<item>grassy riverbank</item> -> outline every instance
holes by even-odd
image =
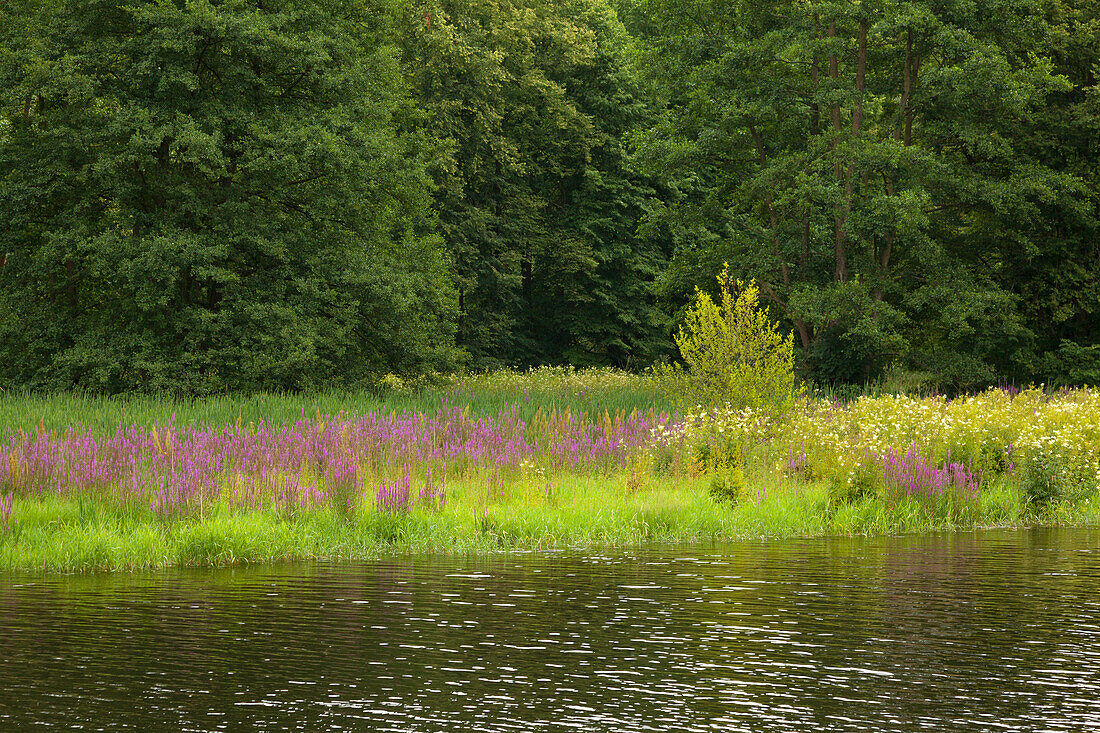
[[[769,492],[739,504],[714,503],[705,478],[679,484],[666,480],[629,494],[621,476],[564,480],[548,499],[538,487],[516,487],[489,503],[478,485],[455,486],[455,500],[439,511],[417,508],[393,514],[362,507],[349,517],[324,508],[309,508],[290,515],[277,509],[239,510],[222,501],[206,507],[200,515],[165,519],[146,509],[114,505],[97,499],[48,498],[17,501],[15,511],[22,519],[17,535],[0,541],[0,571],[61,572],[152,569],[173,566],[207,566],[322,559],[351,560],[404,552],[467,553],[585,547],[595,548],[660,543],[706,542],[746,538],[904,533],[988,526],[1025,526],[1033,524],[1100,524],[1100,501],[1091,499],[1072,506],[1063,504],[1038,514],[1028,511],[1017,491],[1007,485],[984,493],[977,502],[867,499],[838,505],[830,502],[828,486],[822,484]]]
[[[455,553],[792,536],[899,533],[973,527],[1042,524],[1100,524],[1100,395],[1086,390],[1058,393],[992,391],[960,400],[882,396],[845,404],[810,399],[780,418],[747,411],[714,410],[674,416],[645,380],[611,371],[542,370],[475,377],[415,389],[396,384],[378,394],[229,398],[198,401],[0,396],[0,571],[62,572],[324,559],[358,559],[396,552]]]

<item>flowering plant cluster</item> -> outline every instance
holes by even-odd
[[[1100,391],[1082,389],[1052,393],[1031,389],[1020,391],[992,390],[962,398],[888,396],[862,397],[847,404],[807,398],[780,416],[752,407],[697,408],[676,417],[655,410],[575,411],[569,406],[523,412],[518,402],[492,413],[445,405],[435,410],[304,416],[291,423],[175,424],[174,418],[146,429],[131,425],[106,432],[73,424],[61,429],[8,430],[0,435],[0,533],[17,526],[20,499],[45,496],[106,498],[168,517],[202,514],[204,506],[219,501],[233,508],[296,513],[306,508],[328,506],[349,517],[358,510],[400,515],[416,508],[438,512],[447,503],[449,479],[484,485],[487,497],[503,497],[510,486],[522,486],[529,501],[550,502],[561,473],[617,478],[629,495],[640,491],[660,476],[680,478],[708,476],[714,495],[733,504],[784,482],[827,482],[831,497],[843,502],[870,495],[933,499],[944,496],[973,501],[990,484],[1019,486],[1031,505],[1086,499],[1100,491]],[[539,378],[567,381],[575,373],[564,371]]]
[[[847,482],[869,460],[879,464],[885,486],[912,495],[936,495],[950,488],[972,496],[992,477],[1005,476],[1020,479],[1029,475],[1056,488],[1051,491],[1057,496],[1079,497],[1100,489],[1100,392],[1083,388],[1050,394],[1035,388],[1019,391],[994,389],[962,398],[890,396],[862,397],[846,405],[819,400],[803,402],[782,431],[787,447],[787,473],[807,473]]]
[[[0,495],[4,525],[10,519],[11,496],[92,494],[146,506],[162,516],[201,511],[204,504],[223,499],[233,506],[252,509],[271,507],[290,512],[305,506],[331,505],[345,513],[363,505],[362,495],[373,491],[374,506],[391,513],[405,511],[418,501],[422,506],[439,508],[446,500],[447,476],[486,476],[496,487],[526,472],[536,472],[548,488],[547,470],[601,473],[625,467],[639,448],[648,444],[659,415],[639,411],[591,416],[564,410],[538,411],[531,420],[523,420],[514,406],[491,416],[471,414],[469,408],[446,407],[435,413],[390,414],[376,411],[356,416],[318,416],[288,425],[274,424],[176,427],[174,420],[146,431],[132,426],[104,435],[75,425],[59,431],[9,432],[0,438]],[[423,473],[418,492],[413,476]]]
[[[655,426],[652,432],[655,445],[667,447],[680,444],[685,441],[696,442],[714,439],[755,442],[764,442],[771,438],[776,424],[771,414],[764,410],[747,407],[736,410],[729,402],[720,407],[710,408],[699,406],[681,417]]]
[[[865,396],[847,403],[807,398],[781,419],[751,408],[736,410],[729,405],[708,409],[699,407],[676,419],[654,425],[651,448],[659,463],[661,455],[684,455],[697,472],[718,472],[732,465],[741,465],[744,455],[754,447],[770,452],[775,473],[786,479],[825,480],[835,487],[834,496],[852,497],[884,493],[932,499],[946,494],[973,500],[990,481],[1006,477],[1022,486],[1029,499],[1040,503],[1056,498],[1080,499],[1100,489],[1100,393],[1085,388],[1051,394],[1035,388],[1020,391],[995,389],[952,400],[943,397]]]

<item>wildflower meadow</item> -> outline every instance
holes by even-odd
[[[742,537],[900,532],[961,527],[1094,522],[1100,518],[1100,391],[993,390],[954,399],[897,395],[865,396],[846,403],[806,396],[782,414],[732,406],[676,412],[655,396],[647,377],[606,370],[539,369],[454,379],[434,386],[392,384],[378,396],[270,397],[269,419],[245,419],[250,402],[210,404],[144,400],[136,404],[74,397],[68,417],[50,411],[50,397],[3,396],[0,405],[0,569],[69,571],[310,559],[350,559],[397,551],[457,552],[669,542],[700,542]]]

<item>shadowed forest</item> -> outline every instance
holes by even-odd
[[[360,388],[383,376],[551,364],[639,369],[677,356],[673,335],[698,287],[712,292],[725,262],[733,278],[755,281],[772,320],[793,338],[799,376],[825,386],[881,382],[953,392],[1010,383],[1100,383],[1100,4],[1094,0],[934,0],[846,2],[691,0],[138,0],[4,0],[0,16],[0,389],[81,389],[93,392],[163,391],[199,395],[230,391]]]

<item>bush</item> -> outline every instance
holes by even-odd
[[[731,281],[727,266],[717,278],[720,286],[719,303],[697,288],[695,303],[688,311],[675,339],[684,363],[658,370],[658,382],[674,401],[684,406],[725,404],[735,410],[747,407],[764,408],[771,412],[781,412],[789,408],[798,392],[794,377],[793,333],[782,335],[759,305],[759,291],[754,282]]]
[[[718,503],[726,503],[733,505],[740,503],[746,492],[743,470],[739,464],[718,473],[712,477],[708,491],[713,500]]]
[[[1052,441],[1047,441],[1025,461],[1021,478],[1021,488],[1029,505],[1039,508],[1061,501],[1080,501],[1097,490],[1100,479],[1095,460],[1088,460],[1083,457],[1070,454]]]
[[[722,430],[714,425],[690,426],[685,432],[691,454],[691,470],[694,475],[704,475],[743,466],[746,447],[742,439],[732,433],[723,434]]]
[[[880,471],[871,461],[865,461],[849,472],[841,473],[834,477],[829,486],[829,497],[832,503],[837,505],[852,503],[868,498],[880,495],[884,490],[884,485]]]

